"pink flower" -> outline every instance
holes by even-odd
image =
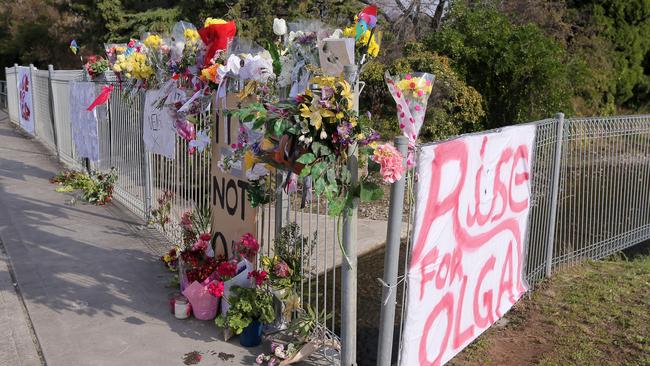
[[[192,215],[192,211],[188,210],[183,213],[181,219],[181,225],[184,229],[188,230],[192,230],[192,218],[191,220]]]
[[[222,297],[224,293],[224,283],[220,281],[216,282],[211,282],[208,286],[208,292],[215,297]]]
[[[193,243],[192,250],[197,251],[203,251],[206,249],[207,249],[209,242],[207,242],[202,240],[197,240],[194,244]]]
[[[284,278],[288,277],[290,273],[290,269],[286,262],[282,261],[276,263],[274,267],[273,271],[276,276],[280,278]]]
[[[380,165],[380,173],[386,183],[393,183],[401,178],[405,170],[403,163],[403,155],[392,145],[387,143],[382,145],[377,146],[372,157],[372,160]]]
[[[249,260],[249,261],[253,261],[258,252],[260,248],[259,244],[252,234],[248,233],[243,235],[239,242],[236,243],[236,251],[240,256]]]
[[[268,277],[268,273],[266,271],[262,271],[254,270],[249,273],[248,276],[249,279],[253,278],[257,286],[261,286],[265,281]]]
[[[210,233],[201,233],[199,239],[208,242],[210,242],[212,238]]]

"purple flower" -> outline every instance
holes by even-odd
[[[272,357],[268,362],[267,366],[276,366],[278,364],[278,360],[274,357]]]
[[[256,364],[260,365],[264,362],[265,354],[261,353],[263,354],[258,355],[255,360]]]

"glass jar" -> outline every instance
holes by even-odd
[[[191,312],[191,306],[188,300],[184,296],[180,296],[180,297],[175,298],[174,305],[175,312],[174,313],[176,318],[179,319],[187,319],[189,316]]]

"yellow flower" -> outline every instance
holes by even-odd
[[[308,106],[303,103],[300,110],[302,117],[310,119],[310,124],[316,128],[316,131],[320,129],[322,125],[322,117],[319,109],[312,106]]]
[[[266,138],[265,137],[262,141],[261,147],[260,147],[262,151],[267,151],[275,147],[275,144],[270,139]]]
[[[253,167],[257,160],[255,156],[252,151],[248,150],[249,151],[246,151],[243,158],[243,162],[244,166],[243,167],[244,171],[249,171]]]
[[[344,28],[343,32],[343,36],[346,37],[355,37],[356,33],[356,28],[353,26],[349,27]]]
[[[224,24],[228,23],[224,20],[222,19],[213,18],[209,17],[205,20],[204,25],[204,27],[215,24]]]
[[[186,43],[194,43],[199,39],[199,35],[197,31],[197,30],[189,28],[184,30],[184,35]]]
[[[161,43],[162,40],[160,36],[154,34],[150,34],[144,41],[145,46],[150,49],[154,49],[158,47]]]
[[[378,54],[380,49],[379,43],[377,41],[377,34],[373,34],[373,35],[368,46],[368,55],[372,57],[377,57]]]
[[[374,142],[371,142],[368,146],[372,148],[372,149],[376,149],[378,145],[378,142],[376,141],[372,141]]]

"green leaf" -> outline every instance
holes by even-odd
[[[345,199],[341,197],[340,197],[335,200],[329,202],[328,211],[329,215],[332,216],[336,216],[340,215],[344,208],[346,203]]]
[[[325,145],[319,142],[313,142],[311,147],[313,152],[318,156],[326,156],[331,154],[331,150]]]
[[[311,168],[311,174],[313,178],[320,178],[326,170],[327,169],[327,165],[326,163],[321,161],[322,162],[315,163]]]
[[[384,193],[382,188],[376,184],[371,182],[361,182],[360,189],[360,199],[365,202],[374,201],[383,198]]]
[[[323,178],[319,178],[321,179],[316,179],[314,183],[314,188],[315,192],[317,195],[321,194],[325,191],[326,185],[325,179]]]
[[[281,72],[282,66],[281,62],[280,61],[280,55],[277,47],[274,43],[270,42],[267,43],[267,48],[269,52],[271,55],[273,61],[272,66],[273,64],[273,70],[276,76],[279,76]]]
[[[311,167],[310,166],[306,166],[301,170],[300,175],[300,177],[305,177],[309,175],[310,175],[311,171]]]
[[[312,163],[316,160],[316,156],[312,153],[306,153],[302,155],[297,159],[297,162],[302,164],[307,165]]]

